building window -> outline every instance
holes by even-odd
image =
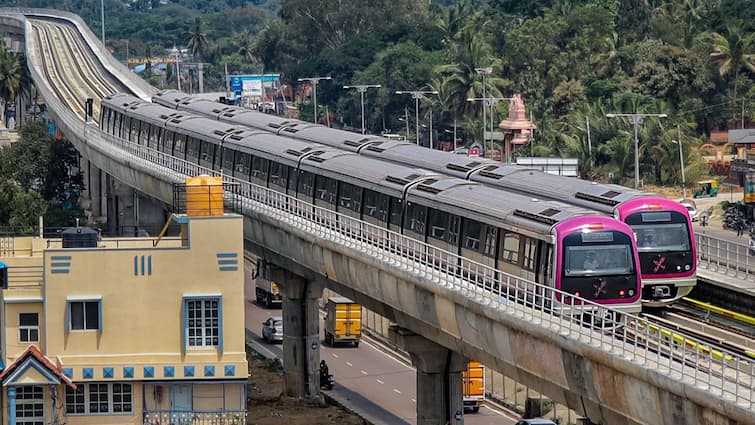
[[[220,298],[209,298],[207,299],[190,299],[186,300],[185,310],[186,314],[186,333],[188,340],[188,347],[215,347],[219,345],[220,325],[219,320],[220,316],[219,311]]]
[[[97,330],[101,329],[101,300],[93,300],[91,301],[69,301],[70,330]]]
[[[19,341],[23,343],[34,343],[39,341],[39,328],[38,313],[19,313]]]
[[[66,386],[66,414],[70,415],[85,414],[108,414],[113,413],[117,414],[128,413],[133,413],[133,406],[132,402],[133,394],[133,389],[132,384],[124,383],[95,383],[91,384],[79,384],[76,390]]]
[[[20,386],[16,388],[16,425],[44,425],[44,402],[43,387],[39,386]]]

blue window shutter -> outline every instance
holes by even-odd
[[[67,335],[70,331],[71,327],[71,304],[70,302],[66,302],[65,321],[65,332]]]
[[[188,332],[187,334],[188,320],[187,301],[184,297],[182,304],[182,342],[181,351],[185,356],[188,343]]]
[[[102,300],[100,300],[96,303],[98,303],[98,308],[99,328],[97,332],[102,333],[104,327],[103,322],[102,304]]]
[[[224,333],[223,326],[223,318],[222,301],[222,297],[218,297],[218,349],[221,354],[223,354],[223,331]]]

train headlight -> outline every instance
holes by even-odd
[[[631,288],[628,292],[628,293],[630,297],[634,295],[635,291],[632,289]]]
[[[620,297],[624,297],[626,295],[626,291],[622,289],[622,290],[619,291],[619,295]]]
[[[687,264],[686,266],[685,264],[685,270],[688,271],[691,269],[691,265]]]
[[[580,297],[581,295],[582,294],[578,291],[575,291],[574,296],[576,297]]]

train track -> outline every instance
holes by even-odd
[[[37,55],[42,65],[42,72],[57,97],[73,111],[85,119],[85,101],[90,98],[94,100],[93,109],[93,120],[98,120],[100,108],[100,100],[108,95],[119,92],[130,92],[123,83],[111,76],[73,25],[61,20],[52,19],[30,18],[34,38],[36,42]]]

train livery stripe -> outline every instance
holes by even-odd
[[[707,303],[689,298],[690,297],[684,297],[683,300],[692,304],[699,308],[704,309],[728,318],[743,322],[750,325],[755,325],[755,318],[747,315],[729,310]]]

